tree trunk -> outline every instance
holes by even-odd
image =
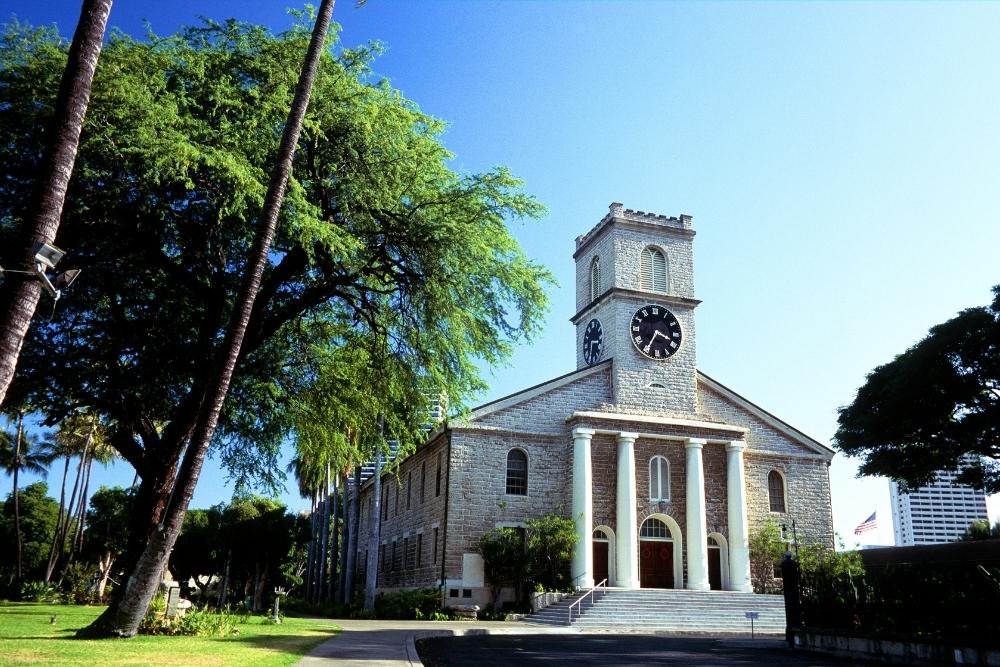
[[[317,583],[316,600],[319,604],[325,601],[324,593],[326,588],[329,547],[330,501],[329,487],[330,483],[329,474],[329,464],[326,464],[323,486],[321,494],[322,502],[321,508],[320,553]]]
[[[16,560],[15,579],[20,583],[22,579],[23,543],[21,531],[19,505],[18,483],[21,455],[21,450],[23,442],[23,422],[24,412],[19,410],[18,415],[13,474],[13,491],[15,522],[16,548]]]
[[[317,530],[317,489],[312,490],[310,513],[310,536],[307,548],[307,563],[305,581],[305,600],[312,602],[313,600],[315,563],[317,556],[316,534]]]
[[[69,518],[65,503],[65,492],[68,474],[68,469],[71,457],[66,455],[64,465],[64,472],[62,482],[59,507],[56,527],[54,532],[44,581],[49,583],[58,561],[59,556],[63,549],[65,533]],[[60,535],[64,537],[60,541]]]
[[[336,600],[342,604],[346,604],[350,601],[349,594],[349,582],[353,569],[353,560],[350,555],[351,547],[351,532],[353,524],[350,514],[350,497],[349,493],[350,487],[349,467],[344,475],[342,498],[342,533],[340,557],[340,576],[338,581],[339,585]]]
[[[381,469],[383,441],[383,422],[380,416],[378,441],[376,444],[375,469],[372,502],[372,512],[367,547],[368,552],[366,565],[365,588],[364,609],[370,612],[374,611],[378,571],[378,552],[382,512],[381,507]]]
[[[220,611],[224,609],[227,602],[227,594],[229,582],[232,552],[230,548],[227,553],[222,581],[221,584],[217,607]]]
[[[351,544],[348,554],[350,568],[348,573],[345,603],[351,604],[355,598],[356,574],[360,535],[361,511],[360,494],[362,466],[355,466],[355,481],[352,496],[354,519],[351,526]]]
[[[261,584],[265,576],[261,571],[260,561],[256,561],[255,564],[254,574],[251,585],[252,601],[251,609],[255,612],[259,612],[262,608],[262,588]]]
[[[58,94],[52,119],[51,142],[39,167],[38,212],[31,226],[25,226],[24,249],[21,263],[15,269],[28,270],[34,266],[35,247],[37,243],[52,243],[55,239],[89,101],[93,77],[101,50],[107,20],[113,0],[84,0]],[[40,281],[31,279],[13,283],[9,280],[0,302],[0,406],[4,401],[7,390],[13,377],[18,357],[42,290]]]
[[[175,543],[192,496],[229,387],[268,257],[292,164],[295,149],[302,126],[329,26],[335,0],[322,0],[287,122],[285,126],[269,184],[253,249],[247,263],[243,286],[238,297],[220,353],[219,370],[212,379],[175,483],[175,490],[161,526],[151,536],[127,581],[125,593],[88,627],[77,635],[133,637],[156,591],[159,576]]]
[[[93,460],[93,455],[87,458],[84,469],[84,480],[78,506],[76,529],[73,542],[71,546],[70,560],[72,560],[73,555],[82,550],[86,518],[86,513],[89,497],[89,484],[91,476]]]
[[[335,595],[338,581],[339,547],[340,542],[338,529],[339,509],[339,472],[333,477],[333,490],[331,499],[329,501],[332,505],[331,537],[330,552],[330,560],[328,584],[326,594],[326,601],[332,603],[336,600]]]
[[[105,588],[111,572],[112,567],[114,562],[114,558],[111,552],[107,551],[104,556],[99,562],[99,570],[100,578],[97,585],[96,595],[99,603],[103,600]]]

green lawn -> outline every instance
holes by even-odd
[[[273,667],[292,665],[313,647],[336,634],[341,629],[333,623],[315,619],[286,618],[281,625],[262,624],[260,617],[254,617],[247,623],[239,626],[239,635],[230,638],[142,636],[129,640],[77,640],[72,638],[75,631],[95,619],[104,608],[100,607],[15,603],[0,605],[0,665],[96,665],[107,666],[140,665],[147,667],[163,665],[247,665]],[[51,623],[52,616],[56,616],[56,624]]]

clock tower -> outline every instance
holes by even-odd
[[[590,231],[576,239],[577,314],[571,320],[576,325],[577,368],[583,368],[612,358],[612,396],[617,411],[692,416],[698,412],[696,389],[696,344],[694,311],[699,302],[694,297],[693,272],[693,231],[691,215],[672,217],[624,208],[621,203],[612,203],[606,215]]]

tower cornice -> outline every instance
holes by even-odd
[[[570,319],[571,323],[576,324],[586,317],[589,313],[614,296],[657,302],[667,306],[672,306],[676,308],[694,308],[702,302],[700,300],[686,297],[674,296],[651,291],[612,287],[607,290],[596,299],[583,308]]]

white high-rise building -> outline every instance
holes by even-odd
[[[959,471],[938,471],[935,482],[910,493],[903,493],[895,482],[890,482],[890,488],[895,540],[897,546],[944,543],[957,540],[973,521],[988,518],[985,495],[983,491],[954,483]]]

